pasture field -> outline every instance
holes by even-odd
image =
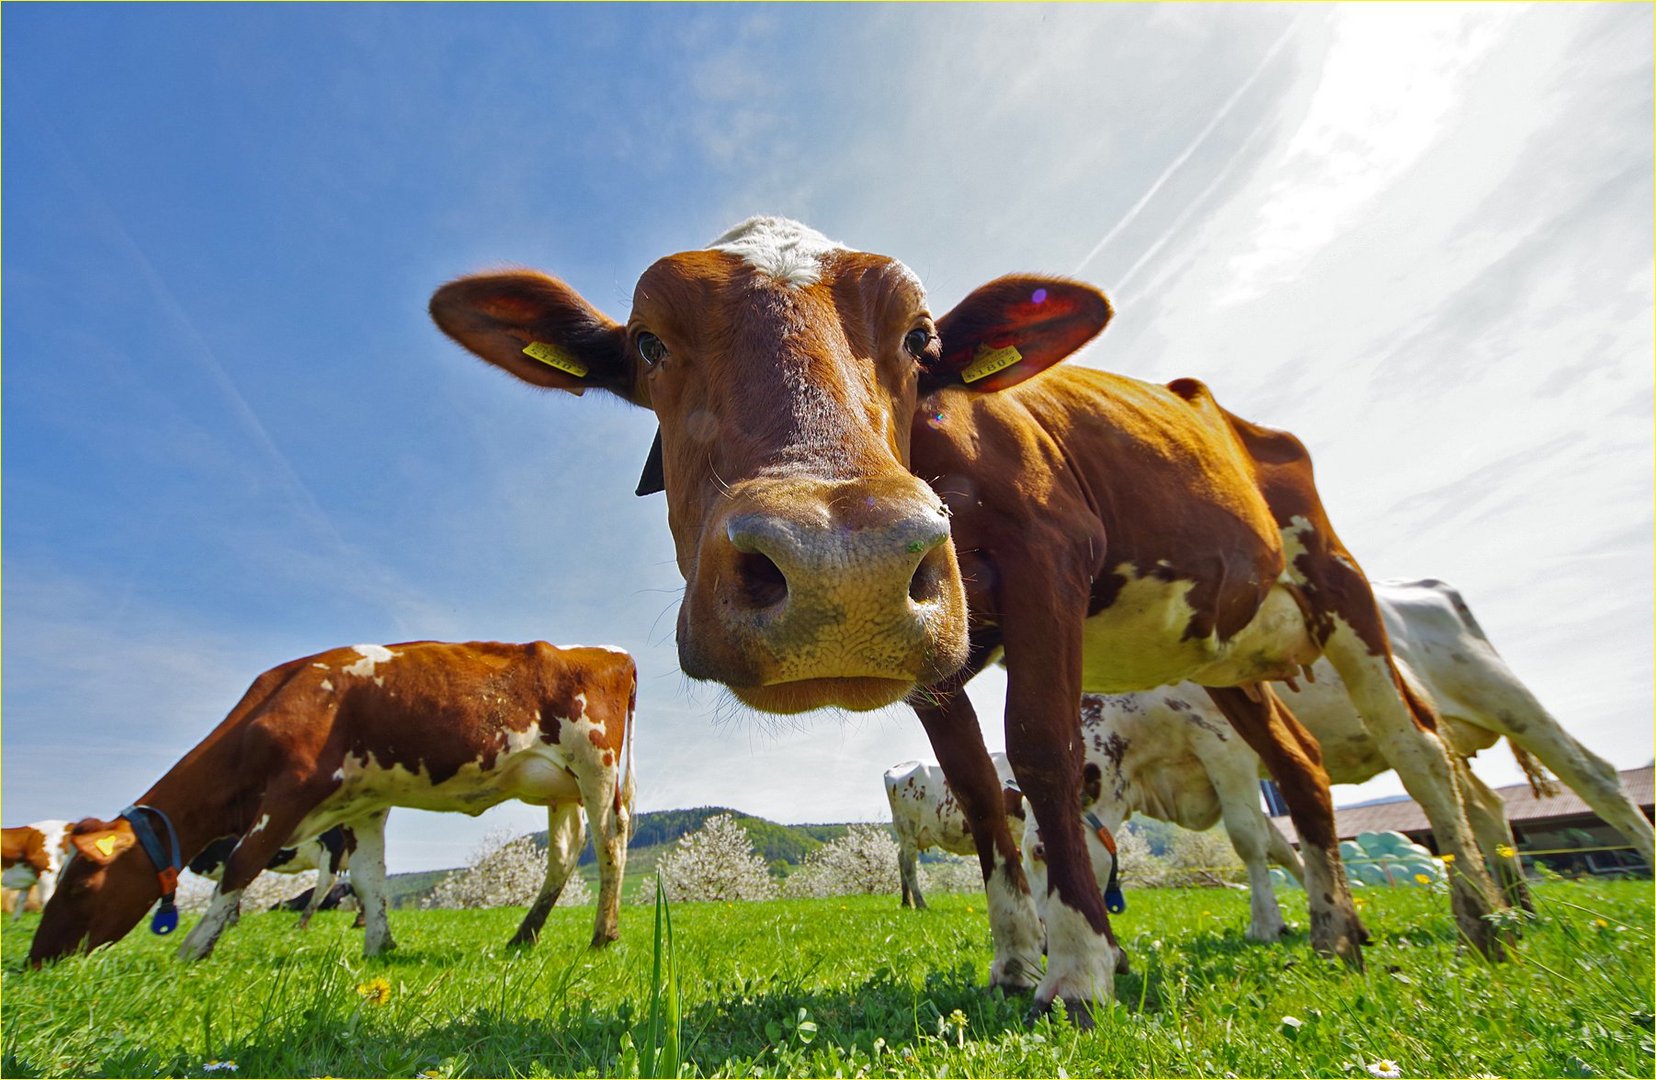
[[[928,912],[901,910],[892,896],[673,906],[683,1076],[1004,1077],[1035,1076],[1368,1076],[1392,1062],[1401,1076],[1652,1076],[1652,885],[1647,881],[1542,884],[1515,962],[1493,967],[1458,946],[1445,898],[1421,889],[1365,890],[1364,916],[1374,936],[1363,975],[1315,958],[1307,946],[1303,893],[1284,894],[1293,935],[1274,947],[1244,942],[1246,893],[1228,890],[1136,890],[1116,924],[1135,964],[1093,1033],[1079,1032],[1061,1020],[1025,1026],[1026,1001],[983,989],[990,951],[982,897],[938,894]],[[248,915],[205,963],[185,968],[170,957],[176,942],[137,931],[114,948],[37,972],[21,970],[35,916],[3,930],[3,1075],[8,1076],[230,1076],[208,1065],[234,1060],[238,1076],[647,1076],[667,1040],[651,1031],[655,912],[649,905],[623,908],[623,940],[601,953],[588,952],[592,908],[555,909],[538,948],[515,953],[504,946],[522,912],[400,911],[392,914],[399,950],[366,962],[347,913],[326,913],[302,936],[288,913]]]

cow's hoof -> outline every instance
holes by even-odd
[[[1356,917],[1354,912],[1348,913],[1314,911],[1310,913],[1312,925],[1310,937],[1313,950],[1322,956],[1341,959],[1351,969],[1361,972],[1364,967],[1361,946],[1368,938],[1367,930]]]

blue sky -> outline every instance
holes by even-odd
[[[1107,288],[1119,317],[1076,361],[1152,379],[1199,375],[1230,409],[1306,439],[1335,525],[1373,577],[1439,576],[1460,586],[1500,650],[1573,731],[1622,768],[1651,760],[1652,12],[1648,6],[501,6],[6,5],[3,18],[4,819],[9,823],[117,811],[217,722],[260,670],[331,645],[425,637],[608,642],[632,649],[644,670],[637,738],[642,809],[725,803],[788,822],[881,818],[883,768],[930,751],[909,713],[763,719],[679,675],[671,636],[679,587],[661,499],[631,496],[653,426],[648,415],[597,396],[537,394],[470,359],[429,326],[425,300],[448,277],[507,264],[547,269],[619,318],[638,274],[658,255],[699,246],[754,212],[797,216],[844,243],[901,257],[926,280],[938,311],[984,280],[1016,269],[1075,274]],[[542,828],[541,811],[510,806],[484,816],[392,815],[391,870],[455,865],[489,827]],[[972,686],[994,746],[1002,682],[992,672]],[[1499,749],[1477,764],[1497,784],[1519,775]],[[1385,779],[1336,800],[1401,789]]]

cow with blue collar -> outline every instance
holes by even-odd
[[[532,944],[585,845],[583,809],[592,825],[600,880],[594,947],[617,938],[621,881],[634,791],[630,735],[636,703],[636,667],[622,649],[531,644],[412,642],[338,648],[289,662],[260,675],[226,719],[135,802],[112,820],[83,819],[69,830],[75,854],[64,870],[58,892],[44,910],[29,956],[32,966],[120,940],[160,898],[151,929],[166,934],[178,926],[173,900],[180,870],[219,837],[236,836],[208,910],[182,943],[180,957],[205,957],[233,916],[243,891],[282,848],[299,845],[339,825],[351,826],[358,842],[351,870],[366,918],[365,953],[372,956],[394,947],[386,919],[384,821],[391,806],[477,814],[510,798],[548,807],[550,839],[546,880],[512,942]]]

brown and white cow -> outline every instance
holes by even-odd
[[[48,820],[0,830],[0,857],[3,861],[3,868],[0,872],[0,886],[16,892],[15,905],[12,911],[14,920],[24,912],[32,890],[43,906],[55,891],[59,873],[69,850],[68,834],[70,822],[59,820]]]
[[[386,914],[383,822],[391,806],[477,814],[509,798],[548,807],[550,842],[547,878],[512,942],[533,943],[584,845],[582,808],[591,824],[601,880],[593,946],[615,939],[634,784],[630,749],[637,676],[632,658],[619,649],[524,644],[415,642],[340,648],[288,662],[261,675],[223,722],[152,787],[133,811],[165,848],[169,829],[175,827],[180,866],[221,836],[238,836],[208,910],[179,949],[186,960],[209,953],[247,886],[277,853],[339,825],[350,825],[358,838],[352,873],[366,916],[365,953],[371,956],[393,947]],[[167,867],[158,866],[128,817],[82,820],[70,832],[76,853],[42,919],[29,955],[33,964],[121,939],[162,894]]]
[[[1278,778],[1307,844],[1313,944],[1358,964],[1363,934],[1338,864],[1327,785],[1315,744],[1265,685],[1328,653],[1449,850],[1464,855],[1451,894],[1461,929],[1485,951],[1500,951],[1486,915],[1500,902],[1471,842],[1430,712],[1401,686],[1364,575],[1333,533],[1312,481],[1309,457],[1296,438],[1234,418],[1194,379],[1158,386],[1090,369],[1049,369],[1098,334],[1110,317],[1108,301],[1093,287],[1051,277],[1006,276],[981,287],[935,320],[919,280],[896,259],[848,249],[793,221],[755,217],[700,250],[667,256],[644,271],[625,323],[609,319],[561,281],[527,271],[462,278],[438,290],[430,308],[440,328],[482,358],[535,385],[575,392],[599,388],[655,412],[661,432],[642,491],[662,482],[685,589],[676,636],[685,674],[726,684],[739,699],[762,710],[869,709],[909,696],[969,817],[986,876],[996,953],[993,982],[1075,1002],[1111,995],[1116,945],[1087,864],[1076,808],[1081,765],[1075,715],[1080,692],[1143,689],[1188,679],[1202,683]],[[1003,650],[1009,667],[1005,739],[1015,772],[1046,835],[1055,903],[1046,973],[1040,976],[1039,926],[965,682]]]

